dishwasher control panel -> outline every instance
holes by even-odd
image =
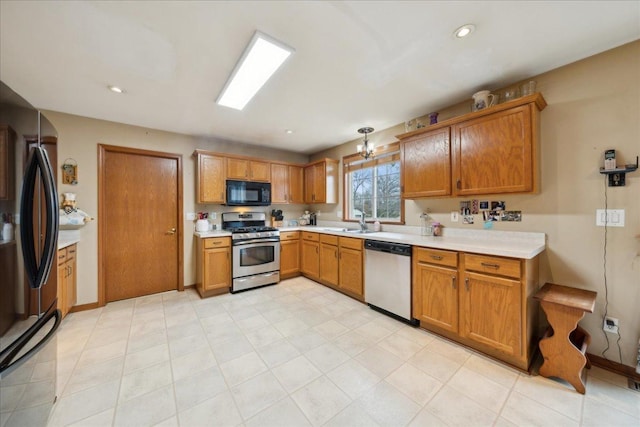
[[[411,256],[411,245],[396,243],[380,241],[372,240],[365,240],[365,249],[390,253],[400,255]]]

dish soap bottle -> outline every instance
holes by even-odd
[[[376,219],[373,225],[374,225],[374,230],[375,232],[379,232],[381,229],[381,225],[378,219],[376,217]]]

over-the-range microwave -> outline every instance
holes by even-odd
[[[271,183],[246,181],[226,180],[226,205],[231,206],[269,206],[271,203]]]

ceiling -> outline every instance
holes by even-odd
[[[355,130],[366,125],[381,130],[469,98],[477,89],[496,89],[640,38],[640,1],[349,1],[341,2],[315,1],[227,1],[31,2],[3,0],[0,4],[0,78],[35,107],[196,136],[217,138],[279,148],[309,154],[360,137]],[[241,112],[214,103],[255,30],[264,32],[297,50]],[[456,39],[452,34],[457,27],[472,22],[477,30],[466,39]],[[106,89],[108,85],[118,85],[127,92],[119,95]]]

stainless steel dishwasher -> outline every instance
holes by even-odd
[[[411,245],[370,240],[365,240],[365,302],[372,308],[414,325],[418,324],[417,319],[412,318],[411,277]]]

